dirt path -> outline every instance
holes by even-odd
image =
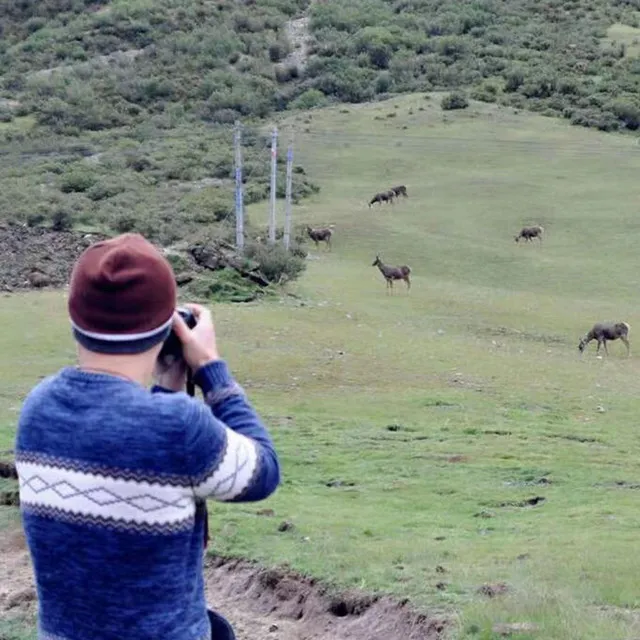
[[[305,68],[308,58],[310,36],[309,27],[309,17],[306,16],[291,20],[286,23],[286,32],[287,38],[292,46],[292,50],[285,60],[285,64],[289,64],[294,65],[301,70]]]
[[[445,638],[449,626],[443,617],[414,612],[406,602],[398,602],[386,597],[378,598],[358,593],[348,593],[332,596],[318,581],[280,570],[263,568],[245,561],[208,558],[205,567],[207,598],[212,607],[224,614],[233,625],[239,640],[433,640]],[[13,525],[8,532],[5,528],[0,537],[0,620],[15,617],[34,621],[37,609],[36,594],[33,586],[31,565],[23,534],[18,525]]]

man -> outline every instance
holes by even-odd
[[[126,234],[92,245],[77,260],[70,282],[68,309],[78,352],[78,367],[66,367],[36,386],[27,397],[20,414],[16,444],[16,456],[24,530],[33,563],[39,603],[39,639],[44,640],[224,640],[235,637],[227,621],[206,608],[203,579],[203,540],[206,516],[198,506],[207,496],[221,501],[258,501],[272,495],[279,483],[279,464],[270,435],[218,353],[211,315],[203,306],[189,305],[198,323],[190,330],[176,311],[176,285],[171,266],[153,246],[138,234]],[[182,344],[184,361],[163,368],[157,364],[158,354],[172,327]],[[187,365],[206,402],[183,393]],[[155,371],[157,384],[148,390]]]

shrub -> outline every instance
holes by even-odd
[[[35,227],[40,225],[45,219],[45,215],[41,213],[32,213],[28,215],[26,221],[28,227]]]
[[[52,215],[52,224],[51,226],[52,230],[61,232],[62,231],[67,231],[71,229],[73,225],[73,220],[71,214],[67,211],[63,209],[59,209]]]
[[[640,126],[640,108],[634,103],[628,100],[621,99],[612,102],[607,108],[624,124],[627,129],[634,130],[638,129]]]
[[[489,103],[495,102],[500,92],[500,87],[497,81],[493,80],[486,80],[479,86],[474,88],[471,92],[471,96],[473,99]]]
[[[91,188],[95,184],[96,180],[95,175],[88,171],[80,170],[76,170],[64,175],[60,183],[60,189],[63,193],[84,192]]]
[[[524,82],[524,73],[520,70],[514,70],[507,74],[505,81],[505,86],[504,90],[507,92],[513,92],[517,91]]]
[[[289,82],[294,79],[298,77],[298,68],[294,65],[287,65],[279,64],[275,66],[275,75],[277,82],[282,84]]]
[[[441,101],[441,106],[442,110],[449,110],[464,109],[469,106],[469,102],[466,95],[461,91],[454,91],[444,96]]]
[[[140,172],[149,170],[153,168],[154,166],[153,162],[147,157],[136,153],[129,153],[126,157],[126,166],[136,172]]]
[[[528,98],[548,98],[554,93],[556,86],[556,82],[555,78],[547,76],[539,76],[530,79],[521,87],[521,91],[524,96]]]
[[[264,275],[266,279],[273,283],[279,283],[284,278],[291,280],[295,280],[306,268],[306,261],[298,255],[295,255],[286,251],[282,244],[270,245],[265,245],[253,242],[248,244],[245,248],[245,253],[246,257],[258,263],[260,271]]]
[[[288,52],[286,45],[280,42],[276,42],[269,45],[268,52],[269,58],[272,63],[277,63],[282,61],[286,57]]]
[[[219,188],[212,187],[204,189],[188,194],[182,198],[179,207],[180,212],[184,214],[187,218],[202,223],[207,223],[215,221],[220,222],[226,220],[235,221],[235,205],[232,193],[224,191]]]
[[[125,233],[133,231],[136,227],[137,222],[135,217],[126,213],[119,216],[116,220],[114,226],[115,230],[119,233]]]
[[[322,106],[327,103],[327,98],[323,92],[314,88],[312,88],[307,90],[300,95],[291,103],[291,107],[295,109],[307,110]]]
[[[124,187],[120,184],[113,182],[98,182],[87,190],[86,194],[88,198],[94,201],[98,201],[113,197],[124,191]]]
[[[388,71],[384,71],[376,78],[375,89],[376,93],[380,94],[387,93],[391,89],[392,85],[392,79],[391,75]]]

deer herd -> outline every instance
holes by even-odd
[[[601,345],[608,356],[607,341],[620,340],[626,347],[628,357],[630,353],[630,345],[628,337],[630,332],[630,325],[625,322],[611,322],[609,323],[596,323],[581,339],[578,346],[579,352],[582,354],[589,343],[595,340],[597,344],[596,354],[600,352]],[[371,266],[378,267],[386,283],[387,293],[393,292],[393,281],[402,280],[406,283],[407,291],[411,289],[411,268],[407,265],[390,266],[384,263],[377,254]],[[380,206],[384,203],[393,204],[395,198],[401,197],[408,198],[406,185],[398,185],[386,191],[376,193],[368,203],[369,209],[377,202]],[[331,241],[335,224],[320,228],[313,228],[307,225],[306,230],[308,235],[315,243],[317,248],[322,241],[326,244],[328,250],[331,250]],[[521,239],[525,242],[531,242],[537,238],[541,246],[544,233],[544,228],[541,224],[528,227],[523,227],[514,239],[517,244]]]

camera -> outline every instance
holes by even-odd
[[[161,360],[169,359],[171,361],[182,357],[182,345],[173,328],[165,341],[161,349],[158,359]],[[185,308],[178,308],[177,311],[190,329],[193,329],[196,325],[197,321],[193,313],[189,310]]]

